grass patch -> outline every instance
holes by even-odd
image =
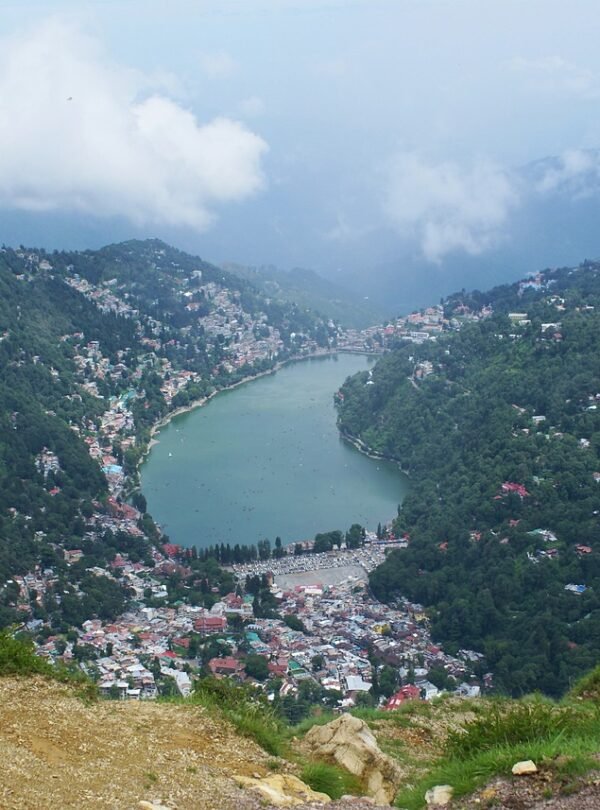
[[[600,666],[597,666],[590,672],[581,678],[570,691],[569,696],[575,698],[583,698],[595,701],[600,701]]]
[[[580,713],[566,707],[564,708],[545,703],[518,702],[508,708],[500,704],[493,705],[490,710],[467,723],[462,729],[449,732],[446,743],[446,753],[452,758],[466,759],[480,751],[503,746],[509,746],[568,734],[578,729],[581,718]]]
[[[227,718],[241,735],[251,738],[268,753],[274,756],[281,756],[285,750],[286,740],[286,733],[283,725],[263,695],[256,693],[247,687],[237,685],[227,679],[205,678],[198,681],[189,701],[203,706],[210,710],[218,711]]]
[[[463,796],[486,784],[493,777],[501,774],[510,775],[513,764],[517,761],[531,759],[540,767],[551,769],[560,783],[565,787],[572,785],[574,778],[598,766],[594,756],[600,746],[600,708],[591,703],[576,705],[568,704],[558,705],[534,698],[517,702],[505,701],[488,702],[473,720],[466,723],[462,729],[450,731],[440,757],[430,765],[427,774],[411,788],[403,790],[396,799],[396,805],[407,810],[416,810],[423,807],[425,791],[437,784],[453,785],[455,797]]]
[[[302,769],[300,778],[314,790],[328,795],[332,800],[339,799],[343,794],[360,794],[360,784],[356,777],[341,768],[321,762],[311,762]]]
[[[40,675],[49,679],[77,687],[76,694],[85,701],[91,701],[96,699],[98,695],[97,686],[81,670],[67,667],[63,664],[52,665],[46,660],[35,653],[35,647],[32,640],[26,637],[15,638],[8,628],[0,631],[0,677],[18,675],[23,676]]]

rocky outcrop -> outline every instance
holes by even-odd
[[[243,787],[258,790],[267,801],[272,805],[279,807],[295,806],[311,802],[329,803],[332,799],[326,794],[314,791],[297,777],[287,774],[278,774],[262,778],[239,776],[235,776],[235,781]]]
[[[400,781],[400,771],[395,762],[381,751],[373,734],[365,722],[348,714],[344,714],[335,720],[324,726],[314,726],[306,735],[305,742],[312,755],[341,766],[360,779],[366,795],[373,798],[378,804],[390,804],[393,800]]]

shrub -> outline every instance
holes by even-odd
[[[85,674],[78,669],[70,669],[63,665],[54,666],[44,659],[36,655],[34,644],[30,638],[15,638],[8,629],[0,630],[0,676],[21,675],[31,675],[38,674],[50,679],[65,683],[69,683],[79,687],[79,696],[86,700],[92,700],[97,698],[97,687]]]
[[[264,696],[246,687],[238,685],[227,679],[220,680],[208,677],[197,682],[191,700],[208,708],[219,710],[241,734],[253,739],[268,753],[277,756],[282,753],[284,736],[280,721]]]
[[[41,674],[50,677],[56,676],[56,671],[48,662],[36,655],[33,642],[29,639],[16,639],[7,629],[0,631],[0,676],[17,675]]]

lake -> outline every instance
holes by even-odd
[[[348,529],[355,522],[372,529],[394,517],[409,485],[396,464],[366,457],[341,439],[337,430],[333,395],[348,376],[372,366],[374,358],[342,353],[333,357],[309,359],[287,365],[279,371],[218,394],[207,405],[174,418],[157,436],[159,443],[153,447],[141,470],[141,483],[149,511],[173,543],[201,548],[217,543],[248,544],[280,536],[284,544],[313,538],[317,532]]]

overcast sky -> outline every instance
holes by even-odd
[[[450,255],[479,256],[510,237],[508,222],[531,192],[542,196],[570,186],[574,177],[598,178],[596,159],[584,150],[600,146],[600,18],[597,0],[309,0],[26,0],[0,0],[0,217],[6,242],[86,247],[133,236],[159,236],[211,260],[310,266],[323,270],[346,264],[384,261],[408,243],[428,262],[438,263]],[[515,169],[550,154],[560,158],[526,187]]]

